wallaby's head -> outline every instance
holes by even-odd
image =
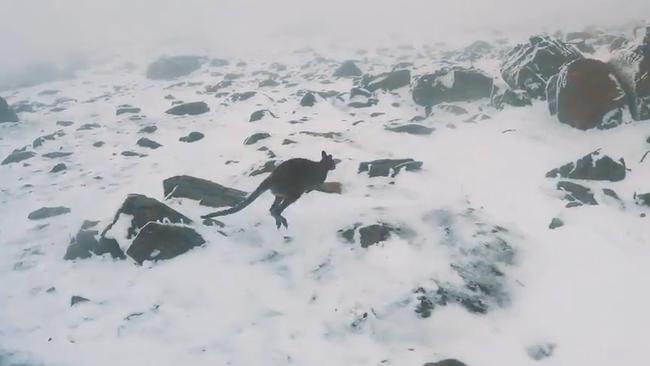
[[[334,170],[336,166],[336,164],[332,156],[328,154],[324,151],[322,151],[321,154],[321,164],[322,164],[329,170]]]

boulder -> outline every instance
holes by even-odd
[[[200,205],[217,208],[227,206],[234,206],[246,198],[247,193],[242,191],[227,187],[204,179],[184,175],[182,176],[174,176],[163,181],[164,194],[166,198],[176,197],[181,198],[186,198],[194,200],[198,200]]]
[[[272,137],[271,136],[270,134],[265,132],[260,132],[262,133],[255,133],[247,138],[244,142],[244,145],[250,145],[254,144],[259,141],[268,138]]]
[[[156,132],[158,128],[154,125],[149,125],[151,126],[146,126],[142,128],[137,132],[141,133],[146,133],[150,134]]]
[[[264,110],[258,110],[252,113],[249,119],[249,122],[253,122],[258,121],[262,119],[268,115],[272,116],[274,118],[278,118],[278,117],[274,115],[271,111],[267,109],[262,109]]]
[[[83,226],[81,228],[74,238],[72,238],[64,256],[65,260],[85,259],[89,258],[93,255],[102,255],[108,253],[114,258],[119,259],[124,259],[126,258],[123,252],[117,243],[117,242],[110,240],[100,240],[98,231]]]
[[[169,57],[162,57],[152,63],[148,66],[146,74],[147,78],[155,80],[169,80],[188,75],[197,70],[198,70],[205,61],[204,58],[196,56],[173,56]]]
[[[583,57],[578,49],[548,35],[532,36],[527,43],[517,45],[505,55],[500,67],[502,77],[511,88],[526,90],[532,98],[545,98],[546,84],[552,76],[556,75],[564,65],[572,61]]]
[[[640,194],[635,193],[634,196],[634,200],[637,205],[645,206],[650,207],[650,193],[646,193]]]
[[[625,162],[622,158],[616,161],[606,155],[602,155],[599,149],[573,162],[568,163],[558,168],[552,170],[546,173],[546,177],[551,178],[559,177],[564,178],[590,180],[607,181],[615,182],[623,180],[626,175],[626,167]]]
[[[32,212],[28,216],[28,220],[40,220],[69,213],[72,211],[69,208],[60,206],[55,207],[42,207]]]
[[[385,129],[392,132],[412,134],[415,135],[429,135],[436,129],[418,124],[410,123],[412,124],[407,124],[395,126],[389,126],[385,127]]]
[[[253,97],[258,93],[254,91],[246,91],[248,92],[237,93],[233,93],[230,97],[230,98],[232,102],[236,102],[245,101]]]
[[[560,227],[564,226],[564,221],[559,218],[556,217],[552,219],[550,224],[549,225],[549,229],[553,230]]]
[[[610,70],[607,64],[593,59],[577,59],[565,65],[557,76],[550,78],[547,87],[547,97],[550,111],[552,115],[556,114],[559,121],[578,129],[585,130],[593,128],[605,129],[617,126],[622,123],[627,109],[627,102],[625,94],[621,86]]]
[[[0,123],[7,122],[18,122],[19,120],[17,115],[4,98],[0,97]]]
[[[167,114],[176,115],[197,115],[209,112],[210,110],[208,106],[205,102],[192,102],[180,104],[171,108],[166,111]]]
[[[190,133],[186,136],[180,137],[179,140],[181,142],[190,143],[198,141],[204,138],[205,136],[203,133],[194,131]]]
[[[410,171],[415,171],[420,170],[423,164],[421,161],[416,161],[413,159],[407,158],[409,159],[383,159],[367,162],[361,162],[358,169],[358,173],[368,172],[369,177],[376,177],[380,176],[389,177],[387,176],[394,177],[403,169]]]
[[[410,70],[397,70],[373,76],[369,75],[364,76],[361,82],[363,88],[371,92],[379,90],[391,91],[410,85],[411,75]]]
[[[446,359],[444,360],[432,363],[427,363],[422,366],[466,366],[466,364],[462,362],[455,359]]]
[[[203,245],[205,241],[196,231],[188,227],[177,225],[163,224],[156,222],[148,222],[139,232],[127,250],[126,254],[140,264],[147,260],[152,261],[171,259],[186,252],[195,247]]]
[[[300,105],[304,107],[311,107],[315,105],[317,100],[316,101],[316,96],[312,93],[311,92],[307,92],[302,98],[300,102]]]
[[[63,171],[67,169],[67,166],[63,163],[57,163],[50,171],[50,173],[57,173]]]
[[[53,152],[47,153],[40,155],[43,157],[50,159],[55,159],[69,156],[73,154],[72,152],[68,152],[57,151]]]
[[[589,188],[572,182],[564,181],[560,181],[557,185],[557,189],[566,193],[563,200],[569,201],[568,207],[573,207],[580,206],[584,204],[589,205],[598,205],[598,202],[595,200],[593,192]]]
[[[528,93],[524,90],[514,90],[508,87],[502,89],[495,86],[492,91],[491,100],[491,105],[498,110],[501,110],[507,105],[515,107],[521,107],[532,106],[532,101]]]
[[[127,104],[127,105],[119,105],[116,111],[116,116],[123,114],[141,113],[141,108],[135,107],[132,106]]]
[[[490,97],[492,90],[493,82],[492,78],[480,71],[475,69],[459,67],[452,67],[439,70],[432,74],[425,74],[418,78],[412,91],[413,100],[419,105],[424,106],[433,106],[441,103],[458,102],[467,102]]]
[[[152,149],[156,149],[162,146],[164,146],[153,140],[143,137],[137,141],[137,145],[143,147]]]
[[[338,77],[354,77],[362,75],[362,71],[356,66],[355,62],[351,60],[345,61],[338,67],[333,76]]]
[[[9,164],[16,163],[29,159],[35,156],[37,154],[34,152],[25,150],[28,147],[24,147],[20,149],[16,149],[0,163],[0,165],[5,165]]]
[[[37,138],[33,141],[32,146],[33,148],[37,148],[41,146],[47,141],[52,141],[59,137],[65,136],[65,133],[61,129],[50,134],[44,135]]]
[[[643,43],[632,43],[614,52],[608,63],[627,94],[633,118],[637,120],[646,120],[650,119],[650,39]],[[646,38],[650,38],[650,32]]]

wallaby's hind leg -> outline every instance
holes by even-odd
[[[300,196],[296,196],[285,198],[276,206],[274,202],[274,208],[272,205],[272,210],[271,212],[274,217],[276,221],[276,225],[278,229],[283,225],[288,229],[288,225],[287,221],[281,214],[286,208],[297,200]],[[277,197],[276,200],[277,202]]]
[[[282,197],[280,196],[275,196],[275,200],[270,208],[271,215],[275,211],[280,204],[282,200]]]

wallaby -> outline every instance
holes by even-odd
[[[275,196],[275,200],[270,209],[270,213],[275,219],[278,230],[283,225],[288,228],[287,220],[281,214],[286,208],[300,198],[302,194],[309,192],[323,184],[329,171],[335,169],[335,163],[332,157],[322,150],[320,161],[313,161],[301,158],[295,158],[285,161],[275,168],[267,178],[243,201],[232,208],[202,216],[204,219],[232,214],[241,210],[250,204],[265,191],[270,190]]]

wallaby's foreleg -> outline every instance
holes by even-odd
[[[283,199],[277,206],[274,204],[275,207],[272,207],[271,213],[274,217],[276,221],[276,225],[278,229],[283,225],[286,228],[288,228],[288,224],[287,221],[281,214],[286,208],[297,200],[301,196],[297,196],[289,197]]]

